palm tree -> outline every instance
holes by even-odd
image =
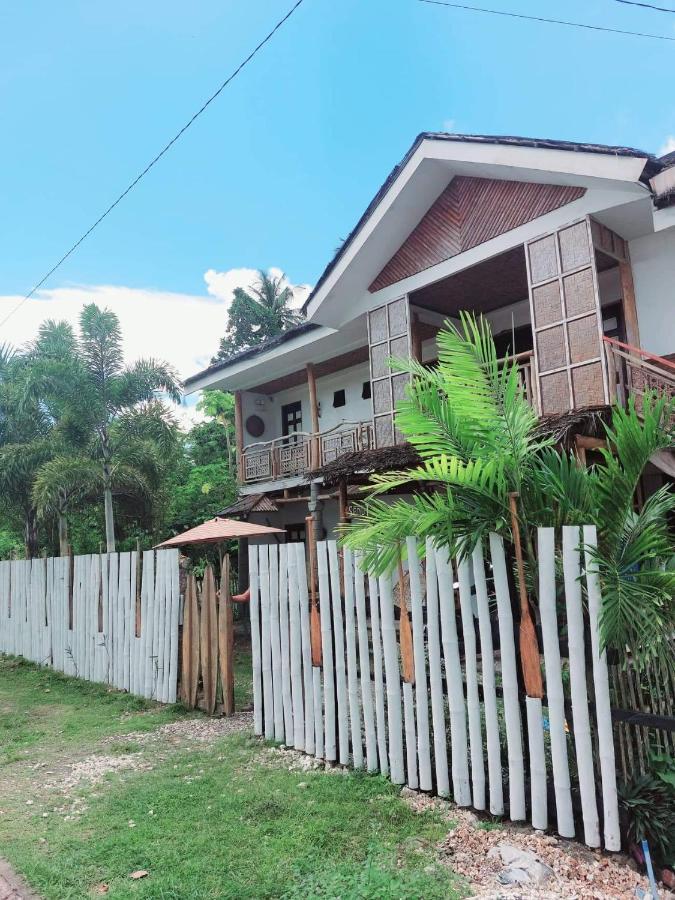
[[[86,436],[79,452],[72,452],[72,447],[58,454],[42,467],[35,480],[33,495],[42,511],[53,509],[62,514],[71,498],[88,496],[95,492],[103,495],[107,552],[115,551],[113,491],[146,493],[151,487],[162,464],[162,445],[175,430],[175,423],[156,399],[160,392],[177,402],[181,399],[180,384],[175,372],[168,364],[152,359],[141,359],[128,368],[124,366],[119,318],[110,310],[87,304],[80,313],[80,335],[67,361],[59,354],[42,353],[42,385],[47,396],[59,398],[65,426]],[[42,350],[61,347],[68,337],[54,325],[43,335]]]
[[[229,310],[227,331],[225,337],[221,339],[219,352],[215,360],[227,359],[234,354],[260,344],[301,323],[303,319],[301,314],[290,307],[295,295],[284,274],[275,275],[260,269],[257,281],[246,290],[237,287],[234,292],[234,298]]]
[[[394,565],[408,535],[416,535],[422,554],[428,535],[438,544],[448,544],[453,555],[467,555],[488,532],[496,532],[512,543],[511,497],[516,494],[518,526],[523,538],[526,576],[531,595],[537,596],[535,536],[537,526],[597,524],[599,542],[597,558],[603,591],[602,638],[605,646],[631,650],[638,664],[657,658],[672,666],[672,652],[666,640],[675,627],[675,569],[671,568],[675,545],[668,527],[668,514],[675,509],[675,494],[667,488],[657,492],[638,512],[634,508],[635,491],[648,460],[658,451],[674,446],[672,427],[673,403],[648,398],[639,416],[631,402],[626,410],[614,408],[602,463],[588,470],[574,455],[556,447],[554,437],[543,428],[525,398],[516,365],[499,361],[489,325],[464,314],[459,328],[449,324],[438,334],[439,364],[430,370],[414,360],[392,361],[393,368],[412,375],[407,399],[398,406],[397,426],[421,456],[421,464],[411,470],[374,475],[360,514],[344,531],[343,540],[350,547],[364,551],[367,568],[380,573]],[[408,485],[412,497],[385,502],[380,495]]]

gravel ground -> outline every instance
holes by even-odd
[[[570,900],[621,900],[634,897],[637,885],[647,892],[649,886],[646,878],[633,869],[628,858],[622,854],[609,854],[591,850],[577,843],[506,822],[500,827],[481,828],[481,820],[470,811],[456,807],[451,803],[403,788],[402,797],[415,811],[436,808],[456,824],[439,846],[440,857],[457,873],[463,876],[470,882],[475,896],[487,900],[554,900],[561,897]],[[501,860],[488,854],[499,844],[506,844],[535,854],[538,859],[553,870],[553,876],[541,885],[522,885],[502,886],[497,880],[497,874],[504,868]],[[675,898],[675,894],[660,886],[660,899]]]

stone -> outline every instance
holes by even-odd
[[[541,862],[533,852],[519,848],[513,845],[505,843],[499,843],[488,852],[488,858],[500,860],[504,867],[498,874],[497,878],[500,883],[505,885],[522,883],[531,884],[542,884],[551,878],[555,872],[549,866]]]

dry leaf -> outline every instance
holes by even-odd
[[[109,885],[103,883],[98,885],[94,889],[94,893],[100,895],[108,893],[109,889]]]
[[[129,877],[136,880],[146,877],[149,874],[147,870],[138,870],[131,873]]]

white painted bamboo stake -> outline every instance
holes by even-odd
[[[354,569],[352,551],[346,548],[343,552],[346,644],[347,656],[347,674],[351,733],[352,755],[354,768],[361,769],[364,763],[361,726],[361,717],[356,649],[354,581]]]
[[[250,617],[252,660],[254,713],[254,733],[260,737],[263,733],[263,706],[261,638],[260,631],[260,597],[259,574],[259,561],[258,544],[249,544]]]
[[[279,561],[278,546],[270,543],[269,548],[270,617],[273,701],[274,705],[274,737],[277,742],[283,742],[285,738],[284,726],[283,693],[281,666],[280,631],[279,598]]]
[[[337,757],[336,734],[336,705],[334,675],[334,666],[331,621],[331,609],[329,579],[326,541],[319,541],[317,545],[317,564],[319,588],[320,610],[322,645],[324,701],[325,711],[325,758],[329,761],[335,761]]]
[[[173,561],[174,555],[177,551],[172,549],[162,551],[165,556],[165,608],[163,654],[162,666],[163,676],[163,687],[164,703],[169,702],[171,669],[171,649],[173,602]],[[135,606],[136,588],[134,583],[131,596],[130,609],[131,638],[132,646],[135,639]],[[138,567],[134,565],[133,570],[135,573]]]
[[[585,564],[591,638],[593,673],[601,778],[602,783],[604,839],[605,848],[611,851],[619,851],[621,844],[619,823],[615,757],[610,701],[608,672],[605,650],[600,651],[600,633],[599,622],[602,603],[597,565],[589,549],[597,546],[596,526],[584,526],[583,533],[585,548]]]
[[[383,672],[383,661],[379,606],[379,586],[376,578],[369,576],[369,602],[370,606],[372,639],[375,701],[379,766],[380,772],[386,776],[389,772],[389,764],[385,710],[385,698]]]
[[[440,651],[440,635],[438,597],[438,586],[435,555],[432,540],[428,537],[426,545],[426,583],[427,605],[427,642],[429,662],[429,676],[432,716],[434,748],[434,765],[436,776],[436,788],[440,797],[450,797],[445,720],[445,700],[442,679]]]
[[[545,666],[546,691],[548,704],[551,745],[551,757],[556,804],[557,830],[561,836],[569,838],[574,837],[574,825],[565,721],[564,699],[556,606],[555,565],[555,533],[553,528],[538,528],[539,605]]]
[[[309,598],[304,543],[295,543],[302,649],[302,660],[304,695],[304,751],[312,755],[320,745],[323,754],[323,724],[321,708],[321,671],[319,667],[312,669],[309,611]]]
[[[131,581],[132,573],[135,569],[135,552],[122,554],[125,558],[124,573],[124,603],[122,612],[124,625],[123,674],[123,688],[128,691],[130,682],[130,655],[131,623],[130,619],[131,599]],[[160,641],[159,632],[161,617],[158,622],[157,629],[158,638],[157,643],[158,647]],[[157,660],[159,661],[159,650],[156,651]]]
[[[415,713],[415,704],[413,686],[410,682],[403,681],[402,689],[403,699],[406,757],[406,782],[408,787],[413,790],[417,790],[419,786],[417,754],[417,747]]]
[[[180,597],[179,550],[170,550],[171,592],[171,619],[170,656],[169,703],[175,703],[177,697],[178,675],[179,633]]]
[[[321,671],[321,667],[313,667],[311,671],[312,675],[312,693],[308,698],[308,708],[311,706],[310,701],[313,697],[314,737],[314,754],[319,759],[325,759],[323,707],[323,701]]]
[[[599,820],[597,806],[586,679],[583,614],[580,578],[580,532],[578,526],[563,526],[563,564],[568,632],[568,647],[573,723],[585,842],[592,847],[600,847]]]
[[[408,537],[406,542],[408,561],[413,642],[417,725],[417,750],[419,769],[419,787],[425,791],[430,791],[433,785],[431,763],[429,717],[429,697],[427,680],[422,592],[420,577],[420,564],[416,538]]]
[[[300,610],[298,585],[297,556],[294,545],[290,545],[288,556],[289,627],[290,633],[289,644],[291,679],[291,692],[293,708],[293,728],[292,743],[296,750],[305,750],[305,737],[303,703],[302,659],[302,648],[300,626]],[[287,734],[287,743],[291,744],[291,738]]]
[[[480,540],[474,549],[472,559],[479,625],[481,662],[489,778],[489,807],[491,814],[501,816],[504,811],[502,772],[497,704],[492,626],[489,608],[482,543]]]
[[[153,552],[144,556],[141,601],[141,640],[140,653],[141,665],[140,680],[143,696],[150,697],[152,692],[152,620],[154,609],[155,579],[155,570],[156,554]]]
[[[548,827],[547,808],[547,782],[544,743],[542,699],[526,696],[526,707],[530,771],[531,803],[531,822],[534,829],[544,830]]]
[[[272,662],[270,608],[271,604],[270,591],[269,562],[269,545],[261,544],[259,548],[259,567],[261,610],[261,638],[262,670],[264,713],[264,735],[267,740],[272,740],[274,736],[274,700],[272,680]]]
[[[486,809],[485,790],[485,780],[480,705],[478,687],[478,671],[474,619],[471,598],[471,579],[470,564],[468,558],[462,558],[458,563],[458,576],[466,678],[472,786],[472,802],[475,809],[482,810]]]
[[[403,755],[402,710],[399,659],[395,628],[393,599],[391,579],[389,575],[382,575],[379,579],[380,609],[381,631],[385,668],[389,746],[390,778],[394,784],[403,784],[405,780]]]
[[[285,742],[287,746],[294,746],[293,712],[291,678],[289,631],[289,607],[288,603],[289,589],[289,573],[290,557],[294,557],[295,551],[286,544],[280,544],[279,549],[279,618],[281,665],[282,689]]]
[[[509,818],[514,821],[524,820],[526,815],[523,749],[516,661],[515,642],[512,612],[503,542],[500,536],[491,533],[489,538],[495,590],[497,602],[505,725],[506,729],[509,778]]]
[[[441,632],[447,684],[451,739],[451,765],[453,792],[453,800],[460,806],[469,806],[472,802],[469,769],[466,711],[457,630],[452,570],[450,564],[447,546],[435,550],[435,561],[438,580]]]
[[[373,695],[373,690],[371,678],[370,651],[366,613],[364,575],[361,569],[361,556],[355,556],[354,564],[356,610],[358,631],[359,659],[362,703],[365,737],[367,770],[372,773],[378,769],[377,756],[377,737],[375,727]]]
[[[326,541],[330,567],[331,589],[331,603],[335,652],[334,659],[337,702],[337,716],[339,761],[341,765],[347,765],[349,761],[349,714],[347,686],[345,664],[345,643],[340,582],[340,564],[335,541]]]

